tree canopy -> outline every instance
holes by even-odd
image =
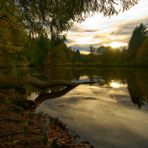
[[[1,0],[0,3],[0,21],[5,19],[6,21],[20,25],[24,27],[29,31],[37,33],[38,32],[44,31],[48,31],[52,34],[58,34],[64,30],[65,30],[69,29],[74,21],[80,21],[84,20],[87,16],[95,12],[105,14],[103,15],[108,16],[119,13],[119,12],[127,10],[132,6],[136,4],[140,0]]]
[[[129,61],[133,63],[135,62],[135,58],[137,53],[137,49],[140,47],[143,42],[145,38],[146,32],[146,26],[141,23],[141,24],[136,27],[135,28],[130,39],[129,43],[128,47],[129,46],[128,48],[129,52],[129,59],[130,57]]]

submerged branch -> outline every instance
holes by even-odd
[[[62,90],[55,92],[47,93],[43,93],[38,96],[35,100],[34,102],[37,106],[43,102],[43,101],[56,98],[60,97],[66,94],[73,89],[79,85],[77,83],[76,85],[70,86],[68,86]]]
[[[23,101],[23,105],[18,105],[26,109],[27,108],[35,108],[44,101],[50,99],[52,99],[60,97],[64,95],[76,87],[81,84],[93,84],[98,82],[96,81],[79,81],[71,82],[64,80],[50,80],[44,81],[28,75],[26,76],[18,77],[14,77],[10,76],[0,73],[0,87],[5,88],[22,88],[23,86],[30,85],[37,88],[41,89],[57,87],[61,86],[64,88],[60,90],[55,92],[47,93],[43,93],[39,94],[39,95],[34,101],[28,100],[24,102]]]

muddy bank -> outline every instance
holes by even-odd
[[[74,133],[71,133],[64,123],[62,123],[59,119],[50,117],[46,115],[40,114],[35,114],[34,111],[35,107],[32,103],[28,102],[22,94],[14,89],[0,89],[0,147],[3,148],[13,147],[17,148],[24,147],[44,148],[49,147],[77,148],[81,147],[82,148],[93,147],[89,142],[85,141],[79,139],[79,136]]]

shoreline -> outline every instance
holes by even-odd
[[[123,64],[119,65],[121,64],[83,64],[79,63],[81,64],[77,63],[79,64],[60,64],[56,65],[52,64],[48,65],[44,64],[46,65],[29,65],[25,66],[21,65],[16,66],[18,65],[14,66],[8,65],[9,66],[0,65],[0,69],[15,68],[35,68],[46,67],[50,67],[48,66],[53,67],[94,67],[98,68],[96,67],[103,68],[148,68],[148,65],[137,65]]]
[[[76,148],[80,146],[83,147],[90,146],[88,147],[93,148],[93,146],[88,142],[81,139],[77,140],[78,136],[73,133],[71,135],[70,131],[64,123],[57,118],[53,118],[43,114],[34,112],[34,108],[28,104],[26,106],[26,100],[24,100],[20,94],[13,89],[9,89],[5,90],[0,89],[0,108],[1,112],[0,117],[0,147],[3,148],[10,147],[14,147],[18,148],[27,146],[31,148],[32,147],[39,147],[41,148],[52,147],[56,146],[58,148],[62,147],[66,148]],[[13,95],[9,95],[13,93]]]

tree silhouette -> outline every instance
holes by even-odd
[[[137,53],[136,56],[135,61],[137,65],[148,65],[148,38],[146,38],[142,43],[140,47],[137,49]]]
[[[141,23],[140,25],[135,28],[130,39],[129,43],[128,47],[129,45],[128,49],[129,48],[128,50],[129,54],[129,59],[130,63],[134,64],[135,63],[135,59],[137,52],[137,50],[140,46],[145,38],[146,31],[145,33],[146,27]]]

